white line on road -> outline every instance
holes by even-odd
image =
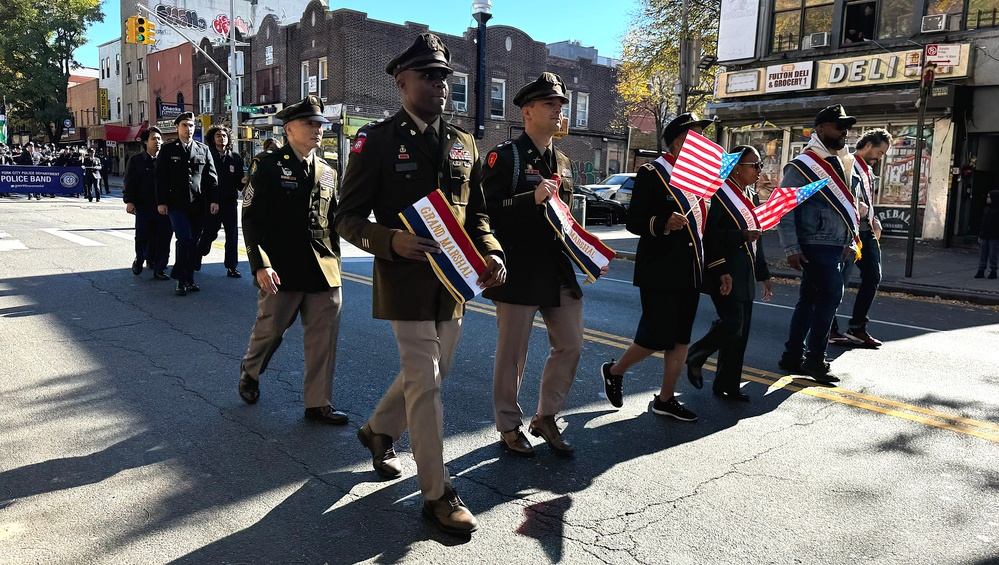
[[[0,251],[17,250],[24,250],[29,249],[19,240],[8,238],[11,238],[10,234],[4,232],[0,232]]]
[[[40,231],[42,231],[77,244],[83,246],[105,246],[101,243],[72,233],[70,233],[54,228],[45,228]]]
[[[115,237],[126,240],[134,241],[134,234],[127,232],[112,230],[103,230],[95,233],[100,233]]]

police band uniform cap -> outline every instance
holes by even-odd
[[[318,96],[312,95],[308,95],[300,102],[287,106],[274,116],[281,120],[285,124],[297,119],[305,119],[322,123],[330,123],[323,115],[324,106],[322,101]]]
[[[667,124],[663,131],[662,139],[667,145],[671,143],[685,131],[695,127],[700,127],[704,128],[713,123],[712,120],[700,120],[695,113],[682,113]]]
[[[835,123],[844,125],[851,127],[857,122],[857,118],[847,115],[843,105],[837,104],[826,107],[816,115],[814,125],[817,126],[824,123]]]
[[[174,125],[178,125],[180,123],[184,121],[194,121],[195,119],[193,112],[184,112],[177,116],[174,121]]]
[[[569,103],[564,82],[557,74],[549,72],[544,72],[533,82],[522,87],[515,97],[513,101],[516,106],[522,107],[531,101],[553,97],[557,97],[565,104]]]
[[[386,72],[394,77],[406,70],[420,70],[432,68],[438,68],[453,72],[450,66],[450,55],[449,51],[440,38],[432,33],[423,33],[418,36],[411,47],[391,60],[386,67]]]

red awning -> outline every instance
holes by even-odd
[[[140,133],[148,128],[148,124],[143,124],[139,126],[125,126],[105,125],[105,140],[109,141],[124,142],[138,142]]]

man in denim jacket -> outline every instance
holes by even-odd
[[[816,117],[811,140],[802,154],[784,168],[781,187],[800,187],[822,178],[830,178],[829,185],[802,203],[783,217],[778,226],[778,232],[789,266],[802,272],[799,296],[790,324],[789,336],[778,366],[793,373],[807,374],[817,381],[828,384],[839,381],[831,372],[825,356],[830,325],[844,293],[841,265],[844,255],[855,252],[854,240],[857,222],[856,208],[850,190],[853,158],[845,149],[848,130],[856,123],[856,119],[847,115],[841,104],[824,108]]]

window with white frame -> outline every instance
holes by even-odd
[[[140,81],[144,79],[144,59],[138,59],[137,68],[137,80]]]
[[[586,128],[588,123],[588,105],[589,93],[579,92],[576,96],[576,127],[582,128]]]
[[[309,93],[309,64],[307,61],[301,63],[301,95],[300,97],[304,99]]]
[[[505,118],[505,106],[506,84],[505,79],[491,78],[490,99],[490,114],[492,118],[501,119]]]
[[[568,90],[566,92],[566,97],[568,98],[569,102],[563,105],[561,111],[564,121],[565,119],[567,124],[571,119],[572,95],[572,91]]]
[[[467,113],[468,87],[468,75],[463,73],[455,73],[451,80],[451,93],[453,109],[459,113]]]
[[[127,62],[126,65],[126,77],[125,81],[127,85],[132,83],[132,81],[131,62]]]
[[[328,67],[327,58],[320,58],[318,66],[318,94],[321,99],[325,101],[328,96]]]
[[[204,83],[199,85],[199,114],[210,114],[214,105],[214,83]]]
[[[127,125],[131,126],[132,124],[133,126],[133,104],[128,102],[127,107]]]
[[[146,101],[139,101],[139,123],[142,123],[146,121]]]

